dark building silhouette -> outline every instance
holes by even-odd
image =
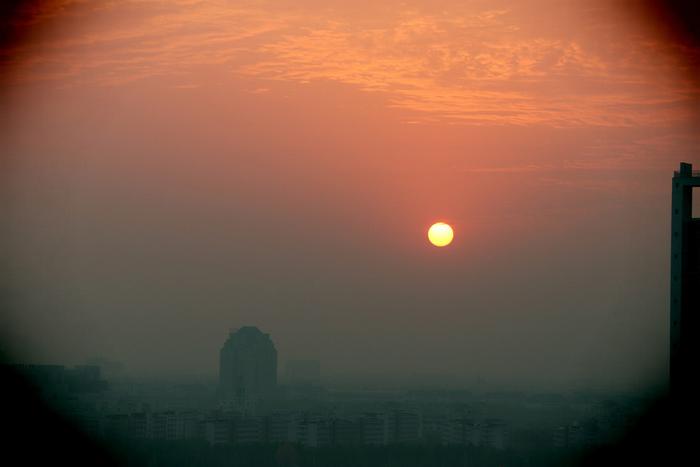
[[[692,205],[692,189],[700,186],[700,172],[692,170],[691,164],[681,162],[679,171],[674,172],[672,190],[672,227],[670,311],[670,388],[672,396],[678,398],[693,392],[690,383],[695,379],[692,374],[692,356],[697,353],[698,339],[698,327],[697,316],[700,311],[700,218],[693,218]]]
[[[273,394],[277,384],[277,351],[269,335],[261,332],[256,326],[243,326],[235,332],[231,332],[220,352],[220,370],[219,389],[221,398],[243,404],[262,399]]]
[[[25,378],[27,383],[31,384],[36,392],[45,399],[59,399],[80,393],[92,393],[104,391],[108,388],[108,383],[101,376],[100,368],[92,365],[81,365],[70,368],[61,365],[39,364],[14,364],[5,366],[7,370],[14,372]]]

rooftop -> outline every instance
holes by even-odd
[[[681,162],[679,170],[674,171],[674,179],[679,177],[684,178],[700,178],[700,171],[696,170],[692,170],[692,164],[683,162]]]
[[[700,177],[700,170],[695,170],[688,172],[674,171],[674,177]]]

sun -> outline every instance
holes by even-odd
[[[451,226],[443,222],[439,222],[434,224],[429,228],[428,233],[428,238],[431,244],[437,247],[443,247],[449,245],[452,241],[454,237],[454,233]]]

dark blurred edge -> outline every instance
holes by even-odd
[[[7,355],[0,355],[0,393],[2,408],[1,412],[4,424],[1,463],[5,465],[80,465],[111,466],[120,464],[114,453],[79,430],[42,399],[38,390],[28,379],[9,365],[1,364],[7,362]],[[0,0],[0,93],[15,63],[22,59],[22,46],[33,41],[42,34],[45,28],[51,24],[51,17],[45,13],[60,2],[36,0]],[[0,304],[9,306],[8,296],[0,297]],[[0,168],[7,162],[0,156]],[[0,293],[5,294],[10,291],[2,288]]]
[[[619,466],[634,465],[656,465],[661,466],[684,465],[694,452],[692,437],[696,429],[690,429],[693,419],[690,413],[692,405],[686,405],[683,401],[671,399],[667,394],[659,397],[647,408],[640,419],[624,436],[617,444],[587,451],[581,460],[581,465],[597,466],[602,465],[615,465]]]
[[[2,412],[6,427],[1,460],[18,459],[18,465],[77,465],[111,466],[116,465],[147,465],[149,457],[153,462],[159,456],[151,456],[148,446],[134,457],[127,446],[107,445],[84,434],[69,421],[61,416],[43,400],[30,382],[9,365],[0,365],[0,386],[2,390]],[[693,430],[687,430],[682,421],[687,418],[691,423],[694,419],[690,412],[692,406],[673,403],[666,397],[660,397],[651,405],[638,423],[616,444],[586,451],[575,457],[561,460],[563,465],[575,466],[640,465],[681,465],[693,452]],[[518,465],[530,465],[524,458]],[[236,460],[232,458],[231,465],[236,465]],[[241,465],[250,465],[242,461]],[[454,465],[466,465],[461,462]]]
[[[0,3],[0,52],[9,53],[13,47],[17,46],[28,40],[34,34],[38,33],[43,25],[41,20],[43,8],[49,3],[58,3],[54,1],[38,0],[2,0]]]
[[[8,366],[0,365],[0,383],[5,427],[3,459],[18,459],[21,465],[59,464],[76,465],[119,465],[115,454],[77,429],[43,401],[30,382]],[[581,465],[675,465],[691,454],[693,445],[691,435],[695,430],[687,430],[695,421],[692,401],[672,401],[664,395],[652,405],[637,425],[615,446],[590,451],[581,458]],[[700,0],[633,0],[625,5],[640,14],[662,38],[678,46],[685,59],[691,78],[700,83]],[[43,17],[46,5],[60,3],[52,0],[1,0],[0,5],[0,85],[4,82],[4,74],[10,71],[17,51],[23,43],[39,35],[51,20]]]
[[[15,465],[82,465],[111,466],[120,464],[115,453],[83,433],[46,403],[41,398],[38,390],[25,377],[8,365],[0,365],[0,380],[2,407],[1,411],[4,421],[2,463],[15,458]]]
[[[641,12],[653,26],[655,26],[658,32],[666,36],[667,40],[689,47],[696,47],[700,45],[700,3],[696,0],[638,0],[641,5]]]

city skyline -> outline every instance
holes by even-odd
[[[676,464],[675,459],[692,458],[694,431],[683,426],[693,397],[700,268],[700,3],[695,0],[144,0],[0,0],[0,370],[7,458],[26,464],[279,467],[464,467]]]
[[[322,361],[324,380],[337,384],[430,384],[459,387],[481,384],[528,390],[645,390],[663,385],[668,374],[670,207],[669,177],[681,161],[699,165],[697,43],[672,22],[658,24],[659,11],[627,7],[625,2],[538,0],[362,2],[275,1],[191,2],[185,0],[96,4],[70,0],[51,0],[20,9],[7,26],[4,17],[0,104],[7,110],[0,121],[3,303],[0,351],[11,361],[81,364],[97,356],[118,362],[138,377],[216,377],[219,347],[230,327],[249,323],[271,332],[284,359]],[[454,226],[455,238],[447,248],[434,248],[425,240],[428,226],[441,221]]]

